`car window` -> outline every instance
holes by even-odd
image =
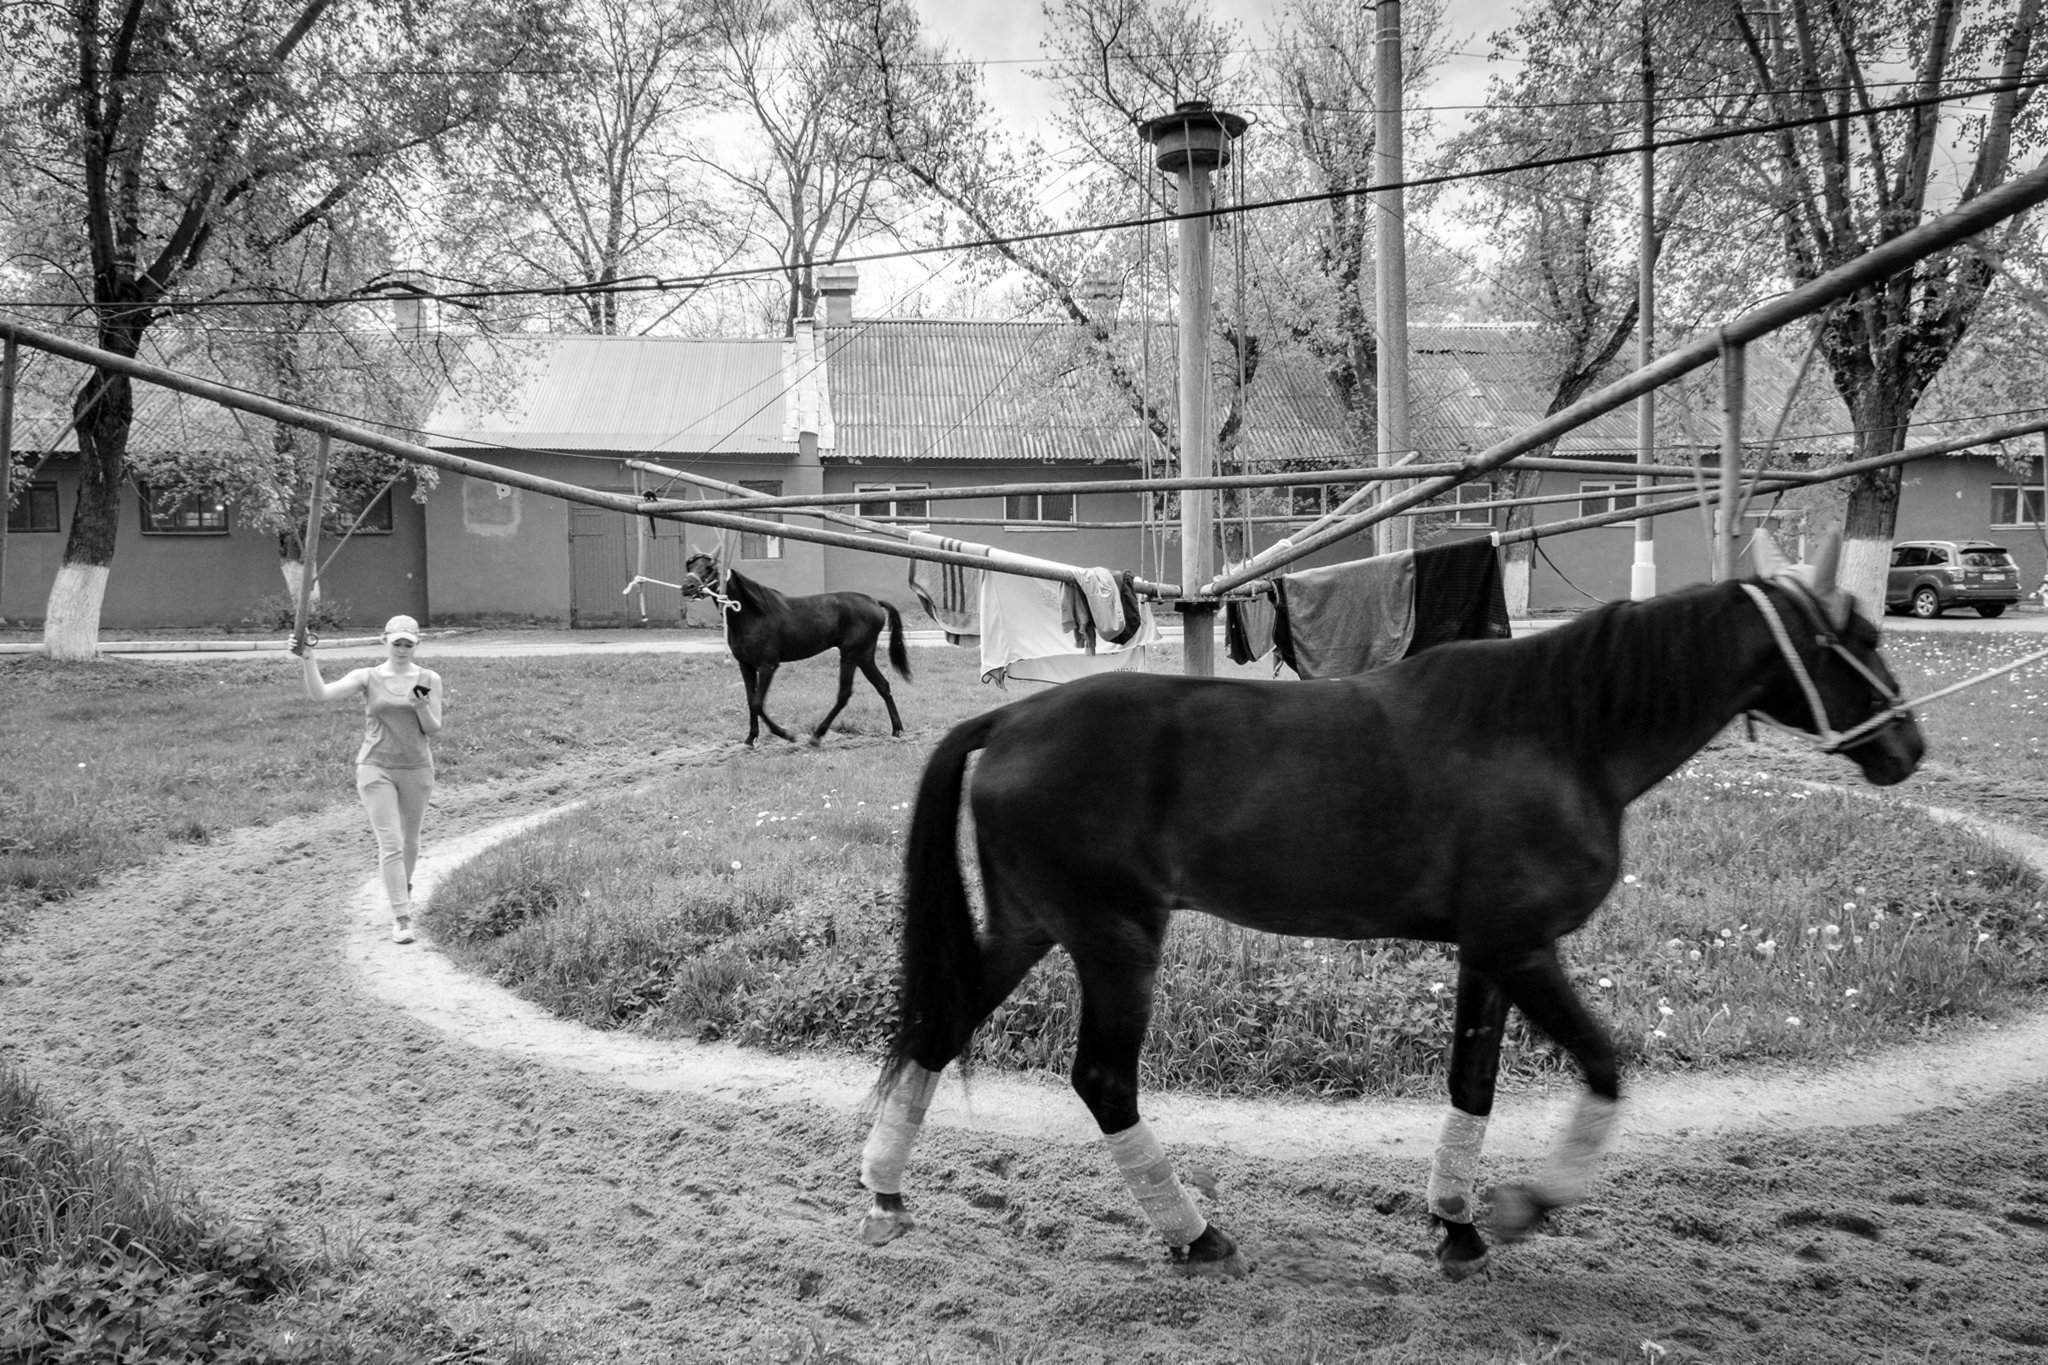
[[[1953,558],[1950,551],[1946,547],[1935,546],[1926,548],[1924,562],[1930,565],[1947,565],[1953,563]]]
[[[1892,553],[1891,568],[1902,568],[1911,566],[1914,552],[1913,547],[1896,547]]]
[[[1964,562],[1967,567],[1982,569],[2003,569],[2013,567],[2013,561],[2008,552],[2001,548],[1968,549],[1963,553]]]

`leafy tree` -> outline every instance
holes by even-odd
[[[2040,138],[2043,118],[2038,87],[2009,87],[2042,74],[2041,0],[1992,5],[1950,0],[1783,0],[1766,11],[1728,0],[1724,11],[1747,59],[1749,78],[1778,120],[1820,116],[1826,121],[1779,133],[1763,156],[1757,196],[1775,212],[1788,273],[1799,284],[1895,239],[1934,213],[1984,194],[2013,178]],[[2029,241],[2030,216],[2022,213],[2001,228],[1921,259],[1827,310],[1818,349],[1854,422],[1859,458],[1903,449],[1918,406],[1975,325],[2016,247]],[[1842,582],[1867,604],[1880,603],[1902,476],[1895,467],[1856,477],[1847,495]],[[1943,100],[1880,111],[1898,95]],[[2007,88],[1966,100],[1986,75]]]
[[[1524,11],[1513,28],[1494,37],[1493,50],[1516,74],[1493,79],[1486,106],[1449,148],[1455,163],[1465,170],[1526,166],[1476,179],[1467,218],[1481,227],[1497,255],[1495,306],[1500,314],[1532,323],[1526,373],[1545,395],[1544,415],[1555,414],[1613,378],[1642,321],[1638,283],[1642,241],[1639,157],[1597,155],[1641,143],[1645,64],[1655,80],[1655,127],[1665,135],[1739,120],[1749,97],[1726,88],[1725,35],[1685,4],[1647,5],[1632,24],[1614,24],[1612,7],[1593,0],[1547,0]],[[1689,311],[1727,307],[1729,289],[1757,279],[1754,270],[1730,269],[1719,227],[1699,230],[1698,207],[1730,193],[1726,167],[1704,146],[1658,153],[1649,237],[1662,300],[1674,293]],[[1532,544],[1511,543],[1504,565],[1512,610],[1525,610]],[[1531,494],[1540,475],[1515,471],[1500,483],[1508,496]],[[1533,508],[1511,508],[1508,529],[1530,525]]]
[[[494,0],[484,9],[447,0],[386,0],[340,8],[328,0],[111,0],[70,0],[64,4],[12,8],[2,21],[19,78],[6,109],[22,146],[32,200],[18,217],[40,235],[29,248],[84,279],[93,342],[116,355],[136,357],[151,329],[233,276],[222,265],[296,241],[442,137],[493,118],[505,106],[511,69],[551,61],[547,7],[538,0]],[[126,376],[100,369],[75,397],[82,468],[79,501],[45,617],[45,646],[54,658],[91,658],[115,542],[135,400]]]

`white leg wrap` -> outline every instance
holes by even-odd
[[[1433,1158],[1427,1188],[1427,1200],[1430,1213],[1446,1222],[1469,1223],[1473,1222],[1472,1189],[1489,1121],[1487,1117],[1468,1114],[1453,1107],[1447,1113]]]
[[[883,1101],[862,1152],[861,1181],[871,1192],[894,1195],[901,1193],[901,1178],[910,1150],[925,1119],[929,1102],[940,1075],[911,1061]]]
[[[1562,1139],[1531,1187],[1532,1193],[1553,1206],[1575,1203],[1583,1198],[1601,1158],[1612,1144],[1619,1117],[1619,1103],[1590,1093],[1581,1094]]]
[[[1105,1137],[1118,1168],[1136,1199],[1168,1245],[1183,1248],[1200,1236],[1208,1224],[1180,1183],[1169,1158],[1142,1118],[1130,1128]]]

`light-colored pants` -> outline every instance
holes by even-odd
[[[358,794],[367,812],[378,848],[379,872],[393,916],[411,914],[410,884],[418,856],[420,835],[428,802],[435,784],[433,768],[387,768],[361,763],[356,768]]]

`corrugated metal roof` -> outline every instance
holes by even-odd
[[[789,455],[795,449],[789,414],[792,383],[788,343],[780,340],[728,340],[603,336],[552,336],[471,343],[463,375],[442,390],[425,425],[427,445],[448,449],[488,447],[660,455],[713,453]]]
[[[934,461],[1135,463],[1156,444],[1088,367],[1095,364],[1077,328],[1061,322],[858,320],[821,332],[834,434],[826,459],[881,462]],[[1458,458],[1484,449],[1543,418],[1550,393],[1538,376],[1537,337],[1529,326],[1478,324],[1410,327],[1411,439],[1425,460]],[[1296,351],[1267,352],[1252,388],[1239,458],[1256,465],[1284,459],[1347,464],[1367,449],[1314,359]],[[1659,391],[1659,437],[1662,448],[1715,449],[1719,444],[1718,383]],[[1792,370],[1763,348],[1752,347],[1749,366],[1750,442],[1761,443],[1791,387]],[[1632,405],[1602,415],[1560,443],[1557,454],[1632,459],[1637,424]],[[1157,322],[1150,364],[1152,402],[1173,412],[1173,325]],[[1841,449],[1839,442],[1802,442],[1796,448]]]

